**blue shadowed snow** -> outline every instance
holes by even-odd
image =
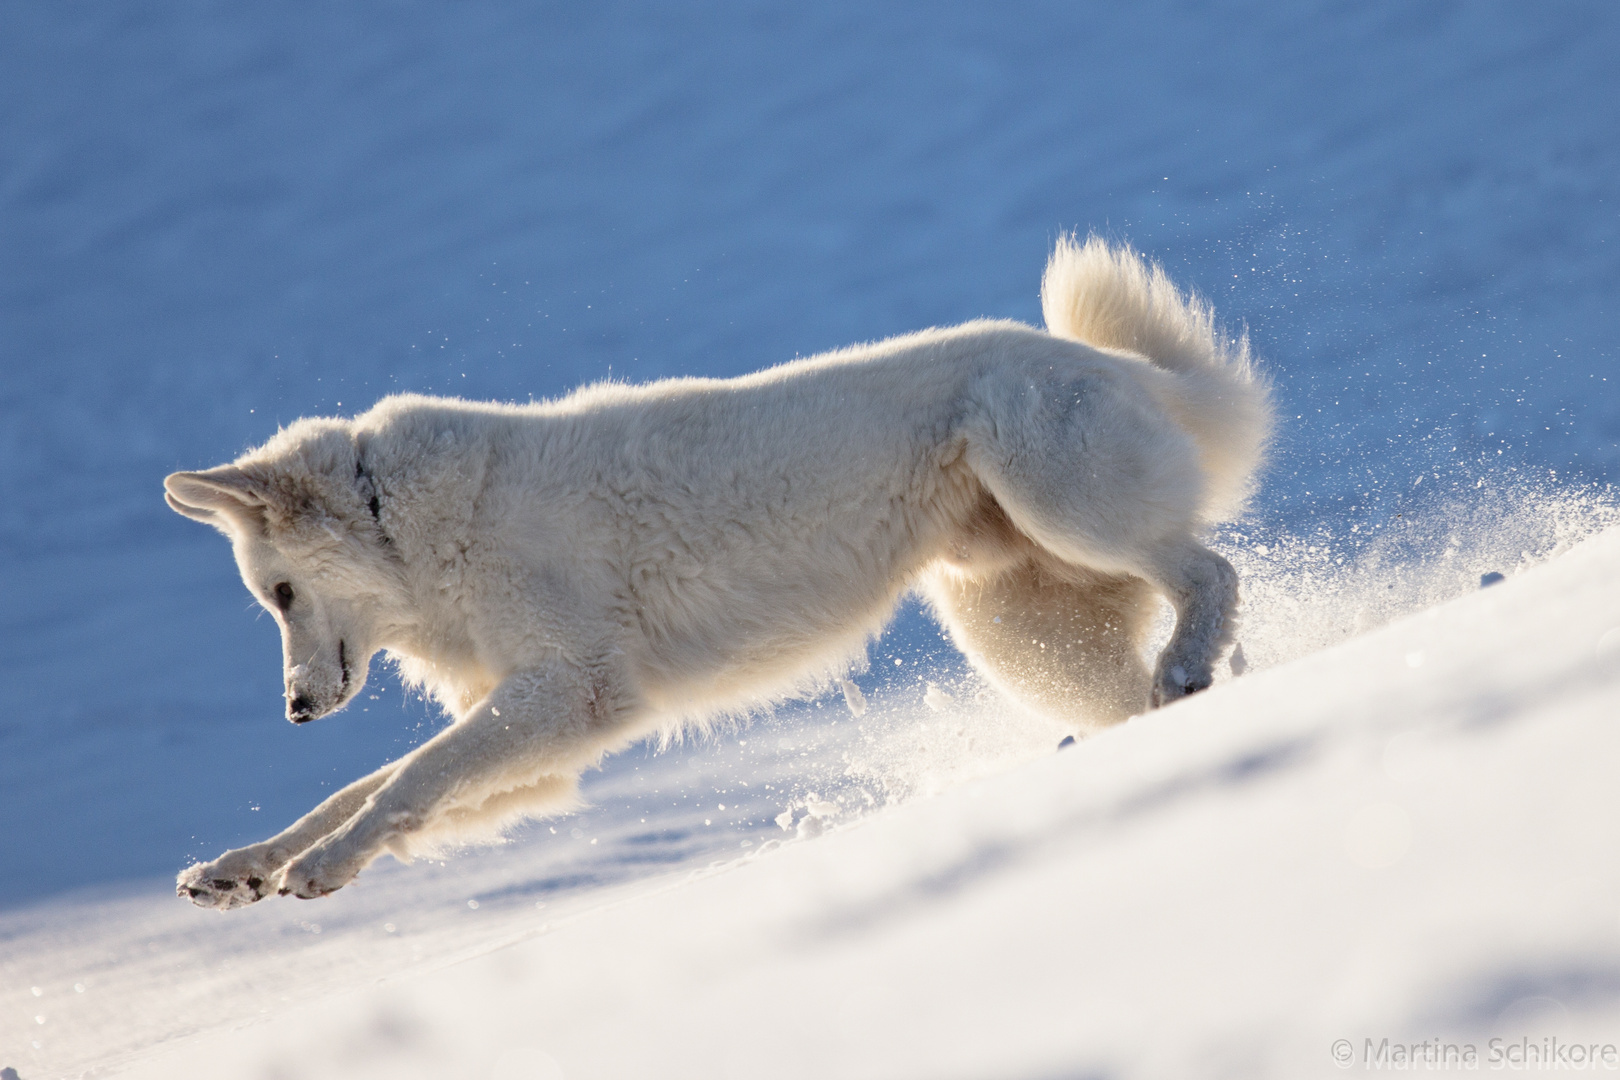
[[[282,722],[275,627],[251,608],[221,538],[165,509],[159,482],[168,471],[219,464],[304,413],[353,413],[397,389],[523,400],[605,376],[728,375],[858,340],[991,314],[1038,322],[1037,277],[1060,229],[1099,230],[1132,241],[1250,330],[1288,418],[1256,519],[1273,532],[1376,522],[1502,484],[1611,481],[1620,467],[1620,143],[1614,138],[1620,10],[1611,5],[1423,4],[840,5],[224,4],[199,2],[141,5],[13,4],[0,8],[0,670],[7,708],[0,718],[0,905],[117,878],[156,876],[279,828],[326,792],[423,737],[435,722],[384,676],[357,709],[301,730]],[[938,643],[915,609],[894,633],[911,650]],[[915,687],[916,675],[886,672],[881,644],[863,686]]]

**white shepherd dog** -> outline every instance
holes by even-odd
[[[1086,731],[1205,688],[1232,632],[1238,581],[1229,563],[1198,542],[1200,529],[1240,510],[1272,427],[1268,391],[1250,365],[1246,340],[1224,336],[1209,309],[1128,248],[1061,239],[1041,282],[1046,330],[986,319],[845,349],[730,380],[679,378],[645,385],[595,384],[554,402],[508,406],[401,394],[352,419],[302,418],[232,464],[166,478],[168,505],[227,534],[247,588],[275,615],[282,633],[288,718],[301,724],[340,709],[358,693],[379,650],[453,715],[454,723],[411,753],[340,790],[280,835],[183,871],[178,893],[205,907],[236,908],[276,892],[310,898],[336,891],[385,851],[400,856],[572,805],[580,772],[632,741],[749,707],[839,677],[910,589],[920,589],[972,664],[1006,694]],[[1158,592],[1175,607],[1176,628],[1151,672],[1140,654]]]

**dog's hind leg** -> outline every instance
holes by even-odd
[[[923,588],[953,640],[974,666],[1001,690],[1054,718],[1084,730],[1110,725],[1148,708],[1150,676],[1141,656],[1143,630],[1154,605],[1151,588],[1139,578],[1098,574],[1048,564],[1039,554],[979,581],[944,570],[935,570]]]
[[[1128,380],[1094,375],[986,383],[979,393],[983,415],[965,426],[967,462],[1015,529],[1050,556],[1073,567],[1143,579],[1164,592],[1176,610],[1176,628],[1153,673],[1152,702],[1158,706],[1210,685],[1220,648],[1230,641],[1238,583],[1231,565],[1193,539],[1205,485],[1196,446],[1152,398]]]
[[[1236,629],[1235,612],[1238,601],[1238,576],[1228,561],[1190,538],[1178,543],[1162,545],[1156,552],[1148,571],[1152,581],[1166,594],[1176,612],[1176,628],[1158,660],[1153,679],[1152,704],[1157,707],[1212,685],[1214,664],[1224,649],[1231,644]]]
[[[177,894],[201,906],[227,910],[256,902],[270,894],[275,877],[289,861],[356,814],[374,792],[393,775],[399,763],[394,761],[333,794],[283,832],[263,842],[227,852],[211,862],[195,864],[181,872],[177,880]]]

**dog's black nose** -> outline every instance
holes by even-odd
[[[313,719],[313,704],[309,698],[301,694],[291,700],[288,707],[289,718],[297,725]]]

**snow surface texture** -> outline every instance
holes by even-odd
[[[786,707],[727,740],[617,758],[586,787],[593,808],[447,866],[379,867],[323,905],[266,904],[227,923],[177,904],[169,883],[180,865],[271,833],[339,784],[422,740],[438,721],[386,678],[345,714],[298,730],[282,721],[276,630],[251,609],[220,538],[163,508],[161,476],[226,460],[298,414],[357,411],[393,389],[527,400],[597,378],[740,373],[790,356],[983,314],[1037,320],[1039,268],[1060,228],[1096,229],[1130,240],[1248,329],[1283,403],[1283,434],[1254,513],[1215,539],[1245,574],[1244,695],[1370,646],[1370,636],[1295,666],[1288,663],[1509,574],[1465,605],[1512,595],[1528,569],[1614,521],[1620,426],[1614,341],[1620,340],[1620,143],[1613,138],[1620,12],[1613,4],[1237,4],[1201,9],[1152,1],[1127,5],[461,5],[0,5],[0,688],[0,1062],[32,1080],[138,1060],[160,1044],[381,978],[429,969],[553,925],[560,969],[593,924],[629,938],[596,950],[589,970],[687,964],[681,994],[710,980],[739,994],[731,1042],[780,1034],[790,1065],[845,1048],[851,1074],[884,1072],[875,995],[866,977],[832,988],[803,967],[831,944],[786,959],[746,943],[735,953],[633,951],[635,930],[609,902],[800,833],[836,833],[747,867],[750,874],[892,827],[871,810],[946,792],[908,815],[959,804],[962,783],[1032,762],[1007,784],[1060,770],[1106,816],[1130,790],[1137,725],[1050,761],[1050,732],[983,697],[918,608],[907,609],[845,693]],[[1179,912],[1174,891],[1118,891],[1121,872],[1180,889],[1222,851],[1189,808],[1161,837],[1092,829],[1100,862],[1033,861],[1102,875],[1050,949],[1095,948],[1071,997],[1015,994],[986,974],[983,1014],[913,1017],[1005,1052],[991,1068],[972,1055],[915,1075],[1068,1075],[1037,1060],[1045,1039],[1101,1033],[1049,1060],[1149,1073],[1148,1045],[1214,1050],[1178,1075],[1258,1075],[1249,1058],[1338,991],[1330,1018],[1425,1022],[1422,993],[1478,1018],[1537,995],[1600,1011],[1615,977],[1597,924],[1541,920],[1537,887],[1575,903],[1604,863],[1553,876],[1525,836],[1598,850],[1604,813],[1587,816],[1577,780],[1609,762],[1601,732],[1560,760],[1551,741],[1520,762],[1463,737],[1402,805],[1415,846],[1390,872],[1325,904],[1365,903],[1367,920],[1298,927],[1363,791],[1310,765],[1187,802],[1260,838],[1195,881],[1215,920],[1235,889],[1295,888],[1268,938],[1185,921],[1152,926],[1145,912]],[[656,995],[678,984],[676,967],[569,1003],[536,995],[605,1047],[596,1066],[560,1039],[540,1047],[581,1076],[659,1044]],[[1507,696],[1521,716],[1489,739],[1576,732],[1582,714],[1558,676],[1577,649]],[[1457,929],[1498,912],[1519,966],[1447,967],[1451,923],[1426,920],[1449,898]],[[866,894],[816,890],[866,866],[852,849],[848,868],[782,869],[778,909],[828,918]],[[909,940],[952,960],[916,908],[857,940],[879,971]],[[1377,722],[1439,723],[1420,696],[1389,718],[1346,712],[1347,742],[1382,762]],[[1497,838],[1523,873],[1459,893],[1469,874]],[[768,954],[803,978],[741,992],[750,959]],[[872,887],[926,871],[925,846],[888,853]],[[1323,845],[1262,851],[1269,829],[1315,821]],[[1480,832],[1428,832],[1420,816],[1432,795]],[[1247,998],[1276,1003],[1252,1023],[1198,1043]],[[1290,942],[1301,973],[1240,974]],[[978,833],[943,808],[935,843],[971,845]],[[1501,783],[1442,785],[1452,757]],[[492,1076],[492,1046],[438,1072]],[[1397,819],[1383,809],[1357,826],[1369,851]],[[1519,638],[1511,627],[1464,643],[1478,657]],[[410,1014],[379,1003],[380,1030],[418,1030]],[[1334,982],[1311,957],[1360,948]],[[496,998],[443,1005],[504,1021]],[[1389,684],[1372,668],[1347,679],[1360,694]],[[366,1047],[335,1011],[334,1046]],[[643,1026],[608,1026],[621,999]],[[1298,723],[1332,703],[1304,692]],[[694,1033],[721,1020],[673,1010]],[[1122,929],[1078,937],[1083,919]]]

